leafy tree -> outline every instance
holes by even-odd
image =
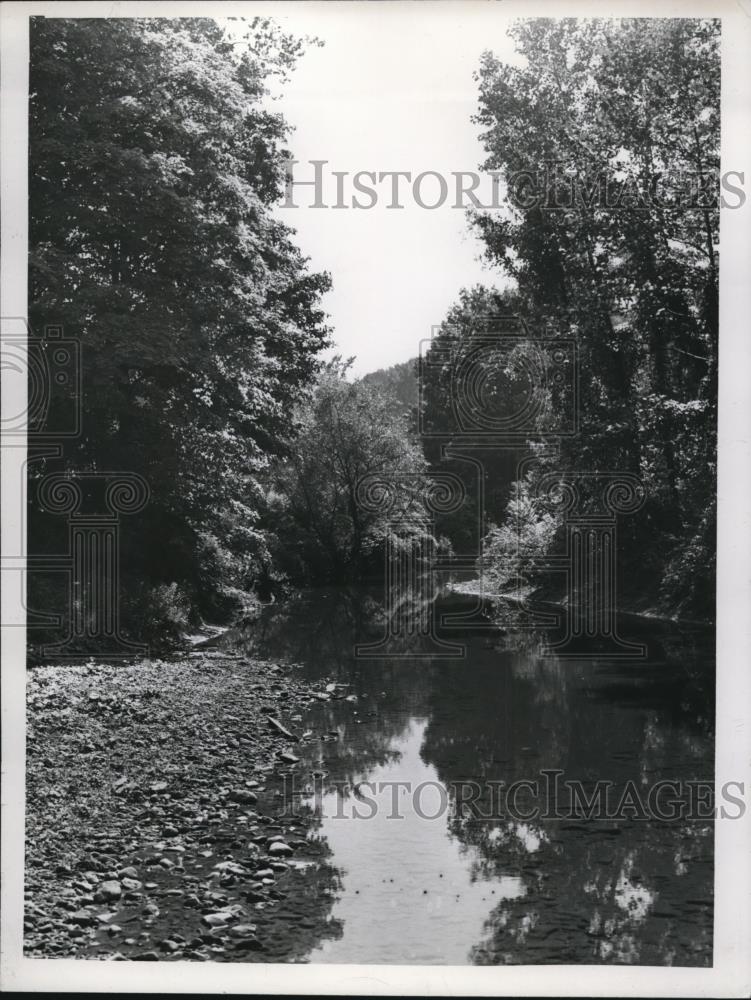
[[[151,485],[151,502],[138,527],[142,539],[124,546],[127,573],[156,585],[177,580],[206,611],[225,585],[241,582],[263,541],[256,527],[260,498],[257,477],[277,448],[292,402],[316,374],[328,334],[318,302],[329,278],[311,272],[293,241],[293,231],[275,218],[272,207],[283,191],[287,125],[266,101],[269,79],[286,77],[303,45],[264,19],[235,23],[231,33],[211,19],[52,19],[32,18],[30,78],[30,321],[36,332],[53,323],[81,342],[83,361],[83,434],[65,449],[64,464],[71,470],[122,469],[141,473]],[[207,549],[216,552],[220,537],[226,557],[213,562],[220,572],[210,580],[200,567]]]
[[[271,549],[277,565],[294,580],[311,582],[353,580],[382,569],[382,545],[389,531],[389,517],[398,512],[404,544],[433,543],[426,533],[423,502],[427,467],[418,444],[410,440],[405,419],[396,406],[394,398],[362,380],[351,382],[346,379],[347,364],[335,359],[321,375],[312,397],[297,410],[297,429],[286,455],[271,470],[267,520],[272,532]],[[365,476],[376,476],[382,489],[394,497],[391,511],[371,510],[362,501],[360,485]]]
[[[633,585],[654,594],[662,583],[664,600],[672,607],[711,615],[716,433],[719,111],[719,22],[696,20],[530,20],[518,23],[512,32],[526,65],[512,68],[486,53],[479,70],[480,100],[478,118],[488,156],[485,167],[500,172],[513,196],[505,213],[475,216],[489,255],[514,282],[523,311],[556,335],[577,337],[581,369],[580,436],[564,448],[556,466],[583,471],[631,471],[642,477],[648,498],[642,511],[626,523]]]
[[[482,446],[484,429],[471,418],[475,410],[492,425],[508,425],[542,387],[530,383],[525,362],[531,350],[522,321],[525,302],[515,292],[478,286],[461,291],[457,303],[450,309],[420,363],[420,423],[424,452],[433,470],[448,469],[463,479],[468,498],[465,506],[439,519],[439,530],[451,539],[454,549],[461,554],[476,552],[480,538],[491,522],[499,522],[504,516],[519,460],[526,450],[523,444],[507,448],[474,447],[472,441]],[[551,399],[539,399],[541,420],[551,407]],[[520,334],[506,337],[508,319],[512,319]],[[478,522],[482,494],[485,518]],[[530,339],[540,334],[536,329],[528,329]]]
[[[537,560],[545,557],[555,546],[561,526],[560,515],[535,494],[533,474],[528,474],[525,478],[514,482],[510,492],[510,498],[501,526],[491,526],[484,540],[483,556],[484,579],[491,589],[516,588],[538,577],[540,569]]]

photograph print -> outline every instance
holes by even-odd
[[[747,804],[743,765],[716,780],[718,606],[718,385],[732,378],[733,354],[720,351],[720,217],[739,218],[747,201],[743,163],[719,160],[728,19],[634,8],[634,15],[535,14],[498,4],[245,4],[172,13],[173,4],[65,5],[21,4],[4,14],[9,36],[27,31],[27,171],[15,209],[29,233],[15,271],[26,304],[3,313],[3,364],[26,382],[26,401],[3,425],[3,446],[22,472],[19,537],[4,537],[3,580],[21,603],[25,638],[12,670],[20,691],[21,790],[24,969],[76,959],[76,982],[116,960],[127,978],[132,963],[214,963],[217,984],[227,965],[462,967],[464,993],[476,966],[714,969],[719,963],[716,899],[719,827],[740,831]],[[748,892],[739,889],[738,926],[748,926]]]

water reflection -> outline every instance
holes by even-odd
[[[315,834],[325,842],[342,881],[331,911],[337,935],[307,948],[308,961],[420,963],[615,963],[710,965],[712,952],[713,824],[696,820],[659,822],[635,818],[601,819],[488,816],[496,784],[536,780],[546,768],[583,782],[610,781],[617,793],[630,783],[643,790],[658,781],[711,780],[713,773],[713,661],[709,635],[657,627],[632,637],[648,644],[648,660],[628,664],[595,659],[562,661],[540,653],[545,637],[512,629],[443,629],[442,638],[466,645],[464,658],[420,658],[427,637],[415,631],[411,659],[359,659],[352,654],[356,643],[371,642],[383,636],[383,612],[376,594],[328,591],[265,610],[227,640],[258,656],[300,662],[311,679],[334,676],[357,701],[332,700],[315,705],[301,724],[319,737],[302,746],[300,770],[324,772],[321,816],[311,818]],[[363,782],[431,782],[451,799],[463,782],[479,782],[480,792],[472,811],[455,806],[432,820],[419,815],[408,791],[400,792],[404,818],[388,819],[391,786],[371,819],[352,818],[357,799],[350,786]],[[436,600],[437,621],[447,613],[472,615],[474,599],[445,593]]]

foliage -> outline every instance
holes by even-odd
[[[421,497],[424,489],[426,465],[418,445],[409,438],[405,421],[392,397],[362,380],[351,382],[346,379],[347,365],[337,359],[324,370],[310,399],[298,408],[296,433],[285,455],[271,470],[267,522],[272,530],[273,559],[294,579],[302,581],[351,580],[382,567],[382,546],[389,529],[389,518],[398,513],[404,545],[429,540]],[[382,489],[394,499],[390,510],[369,510],[357,489],[365,476],[376,476]]]
[[[488,527],[488,520],[478,521],[479,492],[482,488],[486,513],[496,521],[505,508],[511,488],[517,474],[517,463],[525,451],[520,447],[483,449],[482,453],[483,481],[479,484],[477,466],[472,460],[478,453],[463,445],[467,438],[472,438],[473,425],[463,422],[461,409],[478,401],[484,418],[500,420],[518,410],[530,389],[522,360],[526,345],[522,342],[511,351],[487,351],[486,342],[503,320],[520,314],[523,304],[515,292],[478,286],[463,291],[437,331],[420,365],[420,420],[424,452],[433,470],[448,469],[463,480],[469,500],[460,509],[440,518],[437,525],[451,540],[458,553],[465,555],[477,550],[480,539]]]
[[[565,469],[636,472],[644,484],[648,503],[624,525],[632,586],[661,596],[668,605],[711,615],[716,406],[718,310],[717,280],[719,133],[719,22],[692,20],[641,21],[637,19],[583,21],[535,19],[519,23],[513,33],[527,65],[509,68],[487,53],[481,64],[479,122],[488,156],[486,167],[500,170],[510,184],[519,171],[533,171],[547,204],[571,205],[567,211],[517,205],[504,220],[488,215],[475,219],[490,255],[515,282],[526,313],[543,321],[552,332],[577,337],[581,369],[580,435],[563,449],[559,465]]]
[[[362,382],[367,385],[383,389],[386,393],[394,397],[400,411],[410,418],[410,426],[415,429],[415,420],[418,398],[417,359],[412,359],[405,362],[395,364],[385,369],[379,369],[363,376]]]
[[[186,594],[173,582],[152,587],[132,580],[126,590],[122,609],[133,641],[147,644],[152,655],[174,650],[182,644],[185,632],[190,624],[195,624],[191,611],[191,604]]]
[[[477,119],[487,153],[485,168],[500,173],[510,197],[504,211],[472,215],[489,256],[512,286],[502,294],[480,289],[463,293],[431,349],[438,358],[465,353],[489,317],[514,314],[524,319],[532,335],[576,340],[579,367],[578,436],[562,441],[557,456],[538,454],[537,466],[560,472],[630,472],[642,479],[647,499],[641,511],[622,522],[627,590],[674,610],[712,617],[718,316],[719,22],[695,20],[556,20],[536,18],[518,22],[512,31],[524,65],[508,66],[486,52],[478,74],[480,97]],[[525,473],[512,471],[518,456],[508,452],[506,464],[497,455],[485,460],[487,509],[492,522],[503,526],[489,535],[489,549],[502,563],[516,512]],[[423,367],[423,424],[448,436],[425,444],[432,464],[440,460],[441,447],[450,441],[451,364]],[[512,381],[490,405],[510,414],[520,383]],[[453,540],[470,543],[466,524],[448,528]],[[561,413],[568,400],[554,393],[546,413]],[[546,428],[540,420],[528,433],[532,444]],[[523,533],[540,524],[532,510]]]
[[[484,540],[483,555],[485,567],[484,578],[490,589],[515,588],[539,577],[541,562],[554,547],[561,529],[560,515],[544,504],[535,494],[532,478],[529,473],[525,479],[514,481],[503,522],[499,527],[492,524]]]
[[[139,540],[122,545],[128,573],[156,586],[178,582],[194,605],[211,604],[215,595],[248,575],[248,564],[263,559],[257,525],[260,497],[257,478],[279,446],[293,401],[315,376],[328,335],[318,303],[329,278],[311,272],[293,241],[293,233],[271,211],[283,188],[287,125],[265,100],[268,80],[287,74],[302,45],[258,17],[231,35],[211,19],[32,19],[31,34],[30,107],[30,319],[34,331],[56,323],[82,344],[82,434],[64,448],[68,470],[125,470],[139,473],[150,483],[151,502],[138,524]],[[210,536],[223,554],[211,564],[217,575],[201,567]],[[40,549],[48,543],[42,532],[31,540]],[[60,420],[53,403],[48,426]]]

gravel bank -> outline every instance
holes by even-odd
[[[29,669],[27,691],[27,811],[25,949],[27,956],[258,961],[294,960],[304,954],[307,937],[320,938],[334,892],[323,845],[310,838],[300,816],[286,815],[279,789],[281,775],[296,768],[298,744],[314,735],[301,731],[302,712],[317,694],[294,669],[217,652],[195,652],[182,661],[146,661],[130,665],[54,665]],[[289,902],[300,894],[309,898],[303,917]]]

